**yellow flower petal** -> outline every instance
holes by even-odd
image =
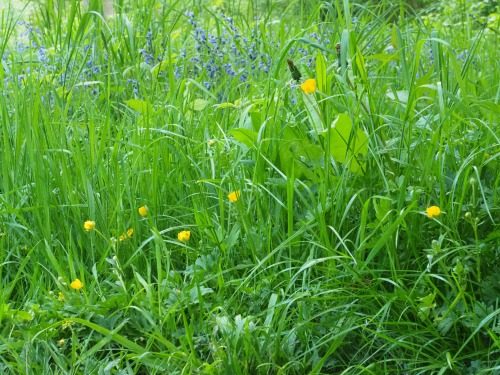
[[[83,284],[79,279],[75,279],[74,281],[70,283],[70,287],[76,290],[79,290],[83,288]]]
[[[228,194],[228,198],[230,201],[231,202],[235,202],[239,199],[241,194],[240,191],[235,191]]]
[[[129,228],[131,229],[127,230],[126,234],[128,238],[132,238],[133,232],[134,234],[134,230],[133,228]]]
[[[308,79],[303,83],[302,83],[300,87],[305,94],[311,94],[315,92],[316,90],[316,80],[311,78],[312,79]]]
[[[178,240],[182,242],[188,241],[190,238],[190,231],[182,231],[178,233]]]
[[[431,206],[426,209],[426,212],[429,218],[432,219],[440,215],[441,213],[441,211],[439,207],[437,206]]]
[[[90,221],[85,221],[84,224],[84,228],[86,231],[90,231],[94,229],[95,225],[95,223],[96,222],[88,220]]]
[[[138,210],[139,214],[143,217],[146,217],[148,212],[148,210],[146,206],[141,206]]]

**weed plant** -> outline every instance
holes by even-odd
[[[500,373],[500,225],[500,75],[497,25],[462,21],[438,12],[417,14],[403,2],[383,1],[365,5],[339,0],[323,3],[312,1],[117,1],[113,18],[103,18],[96,0],[85,11],[78,1],[46,1],[21,17],[4,10],[0,26],[0,140],[0,373],[7,374],[490,374]],[[287,69],[294,64],[302,76],[297,82]]]

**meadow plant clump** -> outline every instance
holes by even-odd
[[[453,30],[447,26],[455,18],[428,8],[417,14],[403,2],[380,2],[364,6],[351,1],[315,2],[160,2],[119,2],[112,17],[104,18],[94,1],[87,10],[75,1],[45,4],[21,17],[5,10],[0,25],[1,86],[0,107],[0,373],[206,374],[381,374],[489,374],[499,369],[500,158],[498,25],[463,22]]]

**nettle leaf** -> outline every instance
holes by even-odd
[[[237,128],[235,129],[230,129],[229,132],[236,140],[246,145],[247,147],[251,148],[255,148],[257,144],[257,132],[244,128]]]
[[[368,152],[368,137],[364,131],[360,128],[354,129],[350,117],[346,114],[339,114],[332,124],[330,129],[322,131],[321,135],[326,138],[326,146],[332,156],[337,162],[346,164],[350,171],[363,175],[366,171],[366,162],[364,161]]]
[[[138,112],[143,114],[154,111],[150,103],[146,101],[138,99],[129,99],[124,102],[128,107],[137,112]]]
[[[200,302],[200,297],[204,296],[208,294],[213,294],[214,292],[213,288],[208,288],[202,285],[198,286],[196,286],[190,289],[189,294],[190,302],[196,304]]]
[[[423,320],[427,319],[432,309],[436,307],[435,299],[437,291],[433,293],[429,294],[419,299],[418,307],[420,311],[418,313],[420,318]]]

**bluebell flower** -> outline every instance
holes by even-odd
[[[39,61],[43,63],[45,63],[49,62],[49,58],[46,55],[46,50],[44,47],[40,47],[37,52],[37,56]]]

